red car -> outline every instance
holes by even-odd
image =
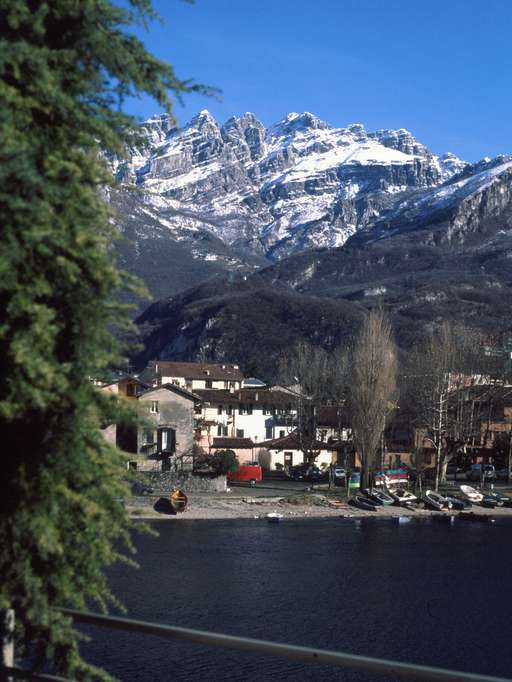
[[[262,480],[262,467],[256,464],[245,464],[239,466],[239,470],[236,472],[229,472],[227,475],[227,480],[234,482],[247,482],[252,486]]]

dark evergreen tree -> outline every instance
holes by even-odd
[[[111,301],[124,279],[112,262],[109,247],[114,236],[111,217],[101,194],[110,179],[105,160],[107,154],[120,154],[134,136],[134,121],[120,111],[123,99],[143,90],[169,110],[168,94],[206,90],[199,85],[179,80],[171,68],[150,55],[133,33],[133,26],[154,18],[149,0],[131,0],[120,7],[107,0],[0,0],[0,310],[0,431],[2,479],[0,497],[0,608],[14,607],[20,639],[53,662],[56,670],[76,679],[107,677],[80,660],[76,633],[57,608],[66,605],[83,607],[95,601],[102,608],[112,599],[102,569],[119,558],[119,541],[129,544],[129,524],[118,498],[123,494],[122,473],[126,466],[121,453],[106,445],[98,426],[113,420],[120,408],[100,394],[89,379],[117,357],[120,351],[109,329],[123,313]]]

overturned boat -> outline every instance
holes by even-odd
[[[371,499],[361,495],[357,495],[348,501],[350,505],[366,511],[376,512],[379,506],[382,506],[382,503],[379,503]]]

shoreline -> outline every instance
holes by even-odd
[[[472,514],[484,517],[512,517],[512,508],[501,507],[493,509],[476,506],[465,512],[449,510],[437,511],[426,509],[411,510],[403,507],[385,506],[380,508],[375,512],[366,511],[350,506],[346,502],[328,503],[318,501],[308,504],[296,504],[277,498],[252,498],[248,497],[229,500],[216,498],[197,498],[191,494],[187,508],[184,512],[176,514],[157,512],[151,505],[131,502],[126,504],[126,509],[130,518],[145,520],[169,520],[178,521],[182,519],[199,520],[264,519],[268,513],[275,512],[283,515],[283,521],[290,519],[319,518],[397,518],[402,517],[417,518],[442,517],[446,518]]]

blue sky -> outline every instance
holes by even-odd
[[[221,121],[250,110],[267,126],[293,111],[310,111],[337,127],[361,121],[368,129],[405,127],[437,153],[451,151],[470,161],[502,153],[512,153],[512,0],[211,0],[196,0],[195,5],[177,0],[154,0],[154,7],[164,19],[164,26],[154,22],[148,31],[140,34],[150,51],[174,65],[178,75],[221,88],[221,102],[198,96],[187,96],[184,107],[176,106],[175,113],[181,125],[205,107]],[[129,112],[145,119],[158,111],[157,105],[148,98],[128,102]]]

